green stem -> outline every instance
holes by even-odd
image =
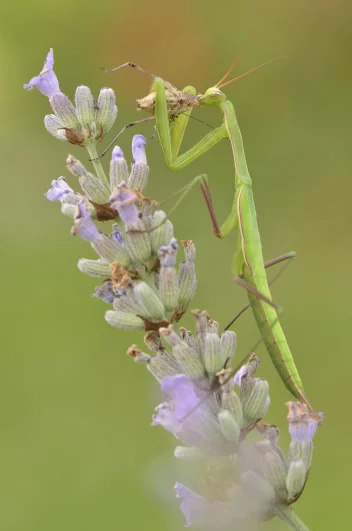
[[[94,142],[88,142],[85,146],[88,152],[90,159],[92,159],[96,174],[101,181],[107,189],[107,190],[110,195],[110,189],[109,182],[104,171],[101,161],[101,159],[97,158],[98,156],[97,146],[96,141],[92,141]]]
[[[287,523],[288,526],[294,531],[309,531],[309,529],[301,520],[296,514],[290,506],[282,505],[276,506],[275,512],[278,517]]]

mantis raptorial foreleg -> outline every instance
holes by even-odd
[[[155,117],[151,116],[140,120],[130,122],[125,125],[114,138],[103,152],[96,158],[98,159],[102,158],[112,147],[115,143],[118,138],[129,128],[140,124],[148,122],[155,121]]]

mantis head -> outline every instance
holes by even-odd
[[[214,86],[215,87],[210,87],[205,93],[204,95],[198,95],[198,100],[204,105],[217,105],[222,102],[226,100],[226,96],[218,87]]]

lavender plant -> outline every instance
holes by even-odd
[[[292,505],[303,493],[312,461],[313,439],[322,416],[310,414],[303,403],[288,402],[288,418],[291,441],[287,458],[278,445],[279,429],[263,422],[270,403],[268,382],[255,376],[260,360],[254,353],[235,375],[228,367],[234,359],[237,341],[236,334],[230,330],[219,335],[219,324],[210,318],[206,311],[192,311],[196,321],[195,335],[178,324],[192,300],[196,288],[195,247],[191,240],[181,241],[185,258],[176,268],[179,245],[175,239],[173,225],[155,201],[149,199],[144,195],[149,173],[145,150],[146,141],[142,135],[134,135],[132,143],[132,165],[130,172],[121,148],[117,146],[113,149],[108,178],[99,160],[94,161],[95,175],[72,155],[67,158],[67,168],[78,181],[82,192],[75,192],[62,176],[53,181],[45,197],[51,201],[60,201],[62,213],[75,220],[71,233],[88,241],[97,255],[96,259],[81,258],[77,264],[80,271],[101,280],[93,295],[112,307],[105,314],[106,321],[115,328],[146,331],[145,343],[150,353],[143,352],[134,344],[127,352],[137,362],[144,363],[159,383],[166,400],[155,408],[153,426],[159,425],[173,434],[183,444],[175,448],[175,458],[187,461],[221,459],[221,466],[211,471],[209,482],[213,498],[202,496],[177,482],[175,487],[187,525],[209,530],[251,529],[261,521],[278,516],[293,530],[308,529],[293,511]],[[80,86],[76,90],[75,107],[61,91],[53,67],[53,50],[49,51],[42,72],[23,87],[30,89],[34,87],[48,97],[53,113],[44,118],[45,127],[55,138],[86,148],[91,159],[96,157],[97,145],[112,127],[117,115],[114,91],[104,87],[95,101],[88,87]],[[98,222],[112,221],[109,235],[100,230]],[[259,440],[247,437],[252,433],[257,433]]]

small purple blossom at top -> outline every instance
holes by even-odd
[[[312,441],[315,434],[324,417],[324,413],[318,413],[312,414],[308,413],[307,407],[299,402],[286,402],[289,409],[288,419],[289,425],[289,431],[292,441],[300,443],[306,441]]]
[[[93,242],[99,237],[100,233],[96,226],[91,218],[89,211],[85,202],[83,200],[77,207],[77,212],[75,216],[75,226],[72,230],[72,235],[79,235],[81,238],[90,242]]]
[[[131,225],[138,221],[138,211],[134,203],[136,202],[137,198],[136,194],[126,186],[124,182],[117,186],[113,192],[110,197],[110,204],[113,209],[117,211],[120,217],[126,226]]]
[[[66,180],[62,177],[60,177],[60,178],[51,182],[52,187],[45,193],[45,197],[50,201],[54,201],[61,200],[63,196],[70,192],[74,193],[73,189],[67,184]]]
[[[44,66],[40,74],[32,78],[28,83],[23,85],[24,88],[30,90],[36,87],[41,93],[50,98],[55,95],[61,92],[59,87],[59,83],[56,75],[53,70],[54,60],[53,53],[53,49],[50,49],[45,61]]]

